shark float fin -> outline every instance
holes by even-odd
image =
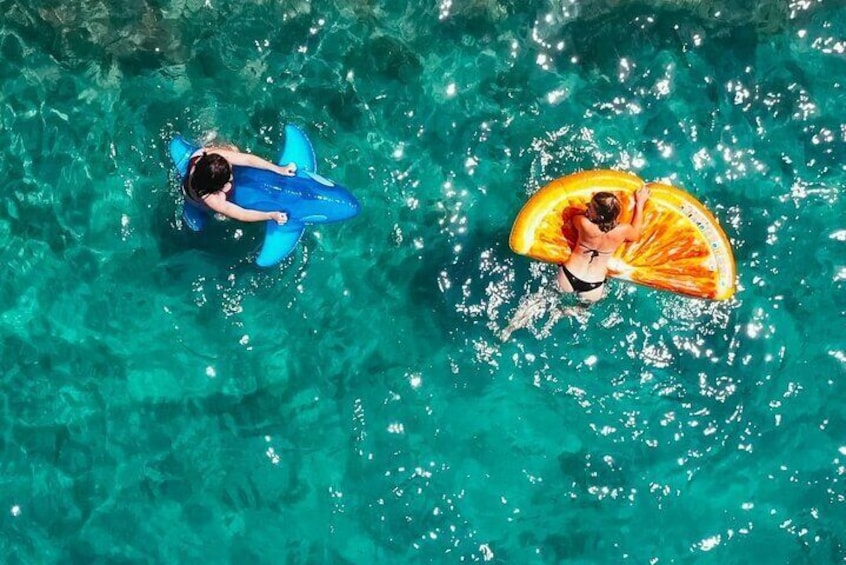
[[[269,220],[266,224],[266,235],[259,255],[255,263],[261,267],[270,267],[275,265],[286,258],[295,248],[303,234],[304,226],[287,224],[281,226]],[[277,164],[283,166],[293,162],[297,165],[297,175],[310,174],[316,172],[316,157],[312,144],[304,132],[296,126],[289,124],[284,127],[284,146],[277,159]]]
[[[187,172],[190,156],[200,147],[187,142],[182,136],[176,135],[169,145],[169,153],[177,171],[183,179]]]
[[[278,165],[283,166],[292,162],[296,164],[298,173],[303,172],[316,173],[316,156],[311,142],[302,130],[296,126],[288,124],[284,127],[285,139],[284,147],[277,160]]]
[[[302,236],[304,227],[302,224],[292,225],[287,224],[279,225],[275,222],[269,220],[266,224],[266,232],[264,241],[259,255],[255,263],[261,267],[270,267],[275,265],[287,257],[294,249]]]

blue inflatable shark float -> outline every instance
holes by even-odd
[[[296,176],[288,177],[266,170],[239,166],[233,167],[234,182],[236,187],[234,203],[244,208],[262,211],[281,211],[287,213],[288,221],[280,226],[274,221],[266,221],[266,234],[261,250],[256,262],[258,266],[269,267],[277,264],[289,255],[297,245],[306,226],[341,221],[354,217],[359,213],[360,205],[348,190],[316,173],[316,159],[312,145],[304,133],[296,126],[285,125],[285,144],[276,162],[283,166],[293,162],[298,166]],[[170,143],[170,155],[181,178],[186,176],[190,156],[200,148],[177,135]],[[186,199],[183,205],[183,220],[190,230],[199,231],[205,227],[211,215],[210,211]]]

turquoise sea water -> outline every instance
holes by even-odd
[[[0,265],[0,554],[7,563],[99,562],[312,563],[832,563],[846,560],[846,207],[843,195],[846,148],[846,8],[836,1],[591,1],[293,2],[0,0]],[[502,345],[497,337],[520,302],[548,284],[552,269],[513,255],[506,245],[512,219],[529,194],[560,174],[600,167],[628,170],[687,188],[715,213],[736,248],[739,290],[732,302],[710,303],[617,283],[587,321],[541,319]],[[179,192],[165,149],[173,134],[229,141],[267,158],[276,154],[283,122],[298,123],[313,137],[321,172],[352,188],[364,208],[358,219],[308,232],[295,256],[277,268],[261,271],[252,264],[264,228],[220,222],[202,235],[187,232],[179,219]]]

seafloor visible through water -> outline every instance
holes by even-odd
[[[405,563],[828,563],[846,560],[846,167],[846,9],[838,0],[684,1],[543,0],[242,2],[212,0],[0,0],[0,554],[4,563]],[[711,303],[617,282],[587,320],[538,318],[504,344],[497,338],[520,302],[548,284],[554,268],[511,254],[507,241],[512,220],[529,195],[554,177],[592,168],[616,168],[684,187],[711,208],[734,244],[739,292],[729,302]],[[185,230],[166,145],[177,132],[199,141],[224,140],[271,159],[278,151],[284,122],[301,125],[315,143],[319,171],[351,188],[363,206],[356,219],[310,230],[293,256],[275,269],[254,267],[264,228],[221,221],[200,235]]]

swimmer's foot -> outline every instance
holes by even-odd
[[[504,343],[510,339],[511,335],[517,328],[510,325],[504,329],[500,332],[499,337],[500,341]]]
[[[547,298],[543,291],[539,291],[528,296],[518,307],[511,319],[508,325],[500,334],[500,340],[504,342],[508,340],[514,331],[520,329],[525,328],[543,316],[548,307]]]
[[[589,320],[590,314],[587,308],[580,306],[569,306],[558,309],[558,317],[565,316],[575,318],[579,323],[584,324]]]
[[[538,337],[547,338],[551,333],[551,331],[554,326],[564,315],[562,309],[558,308],[553,308],[550,312],[549,316],[546,322],[538,333]]]

